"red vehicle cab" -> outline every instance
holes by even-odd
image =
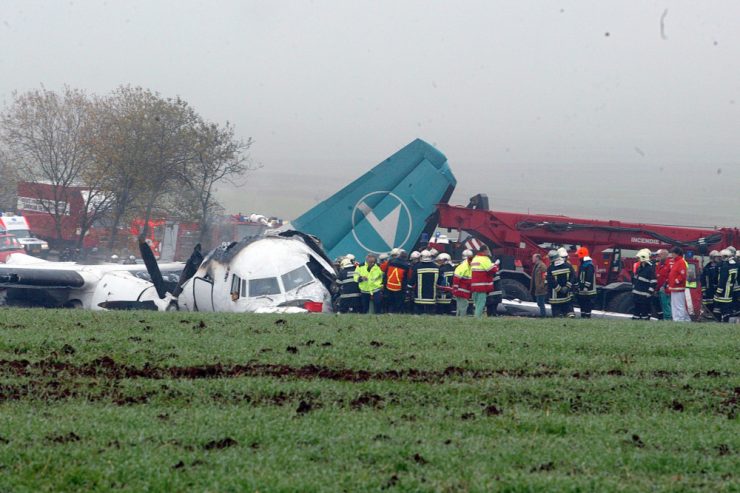
[[[0,263],[6,263],[8,256],[14,253],[25,253],[24,248],[15,236],[11,234],[0,234]]]

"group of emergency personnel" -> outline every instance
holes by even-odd
[[[460,264],[453,265],[450,255],[431,249],[410,253],[396,247],[388,254],[369,254],[362,265],[350,254],[338,260],[340,271],[338,278],[338,311],[342,313],[398,313],[474,315],[480,319],[484,314],[495,317],[503,296],[498,261],[492,261],[490,251],[485,244],[478,251],[464,250]],[[647,249],[638,250],[632,273],[633,320],[658,319],[680,321],[691,321],[692,306],[689,289],[697,287],[681,248],[675,247],[670,251],[662,249],[654,253]],[[546,303],[550,303],[552,317],[575,317],[574,305],[579,306],[581,318],[590,318],[597,291],[596,271],[586,246],[576,249],[577,267],[571,263],[568,250],[561,248],[548,251],[549,265],[545,264],[538,253],[533,256],[533,267],[530,287],[539,307],[541,317],[546,315]],[[740,310],[739,253],[732,247],[710,253],[710,261],[702,270],[700,278],[704,306],[718,321],[727,322]]]
[[[465,316],[470,310],[480,319],[485,311],[489,316],[495,316],[502,298],[498,262],[492,262],[488,249],[484,246],[475,256],[471,250],[463,251],[463,259],[457,266],[453,265],[450,255],[432,249],[408,253],[395,247],[389,254],[368,254],[363,264],[357,263],[353,255],[349,254],[338,260],[340,270],[337,282],[339,288],[338,309],[339,313],[406,313],[452,315]],[[469,306],[472,298],[473,306]]]

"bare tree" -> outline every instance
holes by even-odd
[[[221,212],[222,208],[215,198],[216,185],[224,180],[233,184],[247,172],[258,167],[251,162],[247,153],[253,143],[252,139],[242,140],[235,137],[234,127],[228,122],[223,126],[208,122],[200,121],[195,130],[192,158],[183,169],[181,180],[186,186],[184,196],[192,208],[193,214],[200,227],[199,242],[204,243],[208,235],[211,222],[216,214]]]
[[[87,95],[82,91],[65,87],[59,94],[42,88],[24,93],[14,93],[12,102],[7,110],[0,117],[0,132],[10,158],[26,180],[37,185],[36,195],[43,210],[53,218],[57,240],[63,240],[63,217],[69,215],[69,197],[70,187],[75,185],[84,169],[91,164],[90,155],[81,142],[81,134],[89,105]],[[45,194],[45,189],[51,190],[50,195]]]
[[[17,203],[17,174],[9,159],[6,156],[0,149],[0,211],[15,211]]]

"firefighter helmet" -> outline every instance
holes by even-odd
[[[355,260],[355,256],[354,255],[350,253],[345,256],[345,258],[351,260],[349,261],[353,261]]]
[[[566,249],[564,247],[560,247],[557,251],[557,254],[562,258],[566,258],[568,257],[568,253]]]
[[[381,253],[378,257],[378,259],[381,263],[389,258],[389,254],[387,253]]]
[[[415,260],[420,258],[420,252],[418,251],[412,251],[409,257],[411,260]]]
[[[445,253],[441,253],[437,256],[437,260],[444,262],[450,262],[451,260],[451,258],[449,254]]]
[[[650,257],[650,250],[648,249],[640,249],[637,254],[637,258],[641,260],[642,261],[649,261]]]
[[[474,255],[472,250],[468,249],[467,249],[462,252],[462,257],[465,258],[473,257]]]
[[[711,258],[718,257],[720,256],[720,252],[716,250],[712,250],[709,254],[710,259]]]
[[[401,251],[399,248],[393,248],[391,251],[391,256],[396,257],[400,255]]]
[[[556,259],[560,256],[559,255],[557,251],[553,249],[548,252],[548,258],[552,259]]]
[[[586,257],[589,257],[589,251],[587,247],[581,246],[583,247],[578,248],[577,253],[578,258],[580,258],[582,259]]]
[[[721,250],[720,255],[724,258],[729,258],[733,256],[733,255],[732,251],[728,248]]]
[[[349,260],[351,259],[345,257],[345,258],[341,260],[340,267],[343,268],[347,268],[352,266],[353,264],[352,260]]]
[[[433,257],[430,251],[428,250],[423,250],[420,254],[420,261],[423,262],[429,262],[431,261]]]

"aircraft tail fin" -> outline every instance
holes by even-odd
[[[412,142],[333,195],[305,213],[292,223],[295,229],[319,237],[328,255],[332,259],[350,253],[354,254],[359,260],[369,252],[377,253],[388,252],[395,247],[411,250],[417,242],[422,233],[434,227],[429,222],[436,212],[436,204],[447,201],[457,183],[445,156],[431,145],[417,138]]]

